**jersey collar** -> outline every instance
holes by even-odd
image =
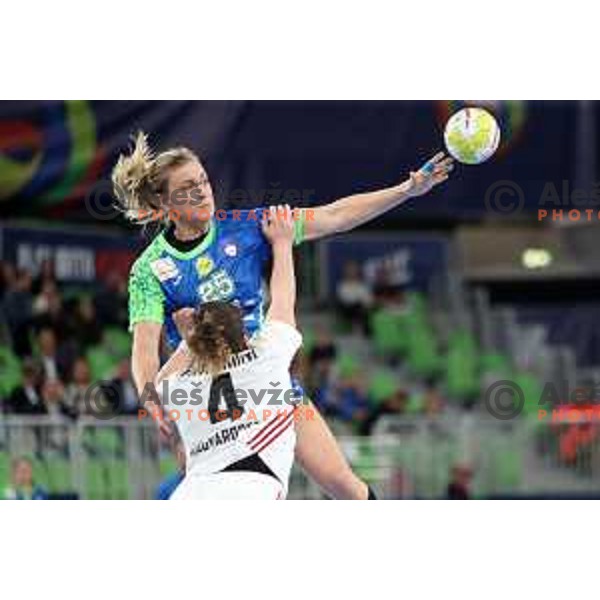
[[[159,235],[158,240],[162,248],[175,257],[184,260],[194,258],[202,253],[214,242],[216,235],[216,227],[213,219],[211,220],[209,230],[199,245],[192,249],[186,252],[181,251],[174,247],[165,239],[164,232]]]

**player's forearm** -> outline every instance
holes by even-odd
[[[154,382],[160,367],[158,356],[154,357],[142,352],[136,352],[134,348],[132,359],[132,373],[141,403],[145,404],[152,399],[152,394]]]
[[[141,403],[146,404],[150,401],[155,402],[154,392],[154,382],[160,367],[160,362],[158,346],[160,334],[160,326],[156,324],[144,323],[136,325],[134,329],[132,353],[132,374],[138,393]]]
[[[162,367],[155,379],[155,384],[157,388],[161,385],[162,381],[174,374],[183,371],[190,363],[190,354],[186,343],[183,340],[179,345],[176,350]]]
[[[398,185],[371,192],[353,195],[338,200],[331,203],[314,209],[314,218],[306,223],[306,239],[313,239],[353,229],[375,218],[389,210],[398,206],[412,196],[409,192],[411,182],[407,181]]]
[[[296,287],[294,271],[293,255],[291,247],[288,242],[283,241],[274,243],[272,248],[273,256],[273,265],[270,283],[271,297],[271,303],[270,316],[287,322],[292,321],[295,313]]]
[[[335,499],[344,500],[358,499],[365,501],[368,497],[368,487],[352,471],[332,433],[314,406],[310,403],[301,407],[304,412],[296,423],[297,442],[295,454],[297,460],[306,473],[324,490]],[[312,412],[309,419],[307,412],[309,408]]]

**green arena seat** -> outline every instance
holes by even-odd
[[[109,495],[108,497],[112,499],[128,499],[130,496],[129,475],[129,471],[127,463],[125,460],[113,460],[107,462],[107,478]]]
[[[377,405],[391,397],[398,390],[398,383],[395,377],[388,372],[384,371],[380,371],[374,373],[369,382],[368,389],[368,396],[371,403]]]
[[[437,345],[433,333],[426,324],[415,323],[408,329],[409,349],[407,357],[407,361],[412,371],[424,378],[433,375],[439,368],[440,363],[437,351]]]
[[[509,375],[511,369],[509,360],[503,355],[499,353],[483,353],[480,359],[480,367],[482,374],[504,374]]]
[[[383,356],[396,356],[404,353],[407,345],[405,332],[403,327],[405,320],[403,316],[394,311],[386,309],[381,309],[374,312],[371,316],[371,328],[373,335],[374,346],[377,353]]]
[[[123,453],[123,439],[118,429],[109,427],[99,427],[96,431],[94,443],[97,452],[103,456],[115,457],[118,455]]]
[[[354,356],[347,354],[342,353],[336,360],[336,367],[340,376],[343,377],[351,377],[359,373],[360,369],[360,364],[358,360]]]
[[[446,382],[449,395],[457,399],[468,399],[479,393],[480,388],[477,346],[473,337],[468,331],[457,331],[452,334],[448,342],[448,350],[446,360]]]
[[[71,466],[68,460],[60,458],[55,458],[46,460],[47,482],[47,486],[50,492],[55,493],[63,493],[73,491],[74,488],[72,478]]]
[[[548,408],[548,406],[541,405],[539,404],[542,397],[543,388],[539,381],[531,373],[525,372],[518,372],[513,377],[513,381],[519,386],[523,393],[524,399],[524,406],[522,414],[527,415],[537,415],[538,409]]]
[[[352,462],[353,468],[358,476],[360,477],[368,483],[373,483],[377,478],[378,473],[376,456],[371,446],[371,441],[367,438],[361,438],[356,449],[356,455]]]
[[[104,463],[101,461],[93,459],[88,459],[85,463],[84,474],[85,472],[85,498],[94,500],[95,499],[108,499],[108,484],[106,470]]]
[[[89,364],[92,377],[93,380],[105,380],[114,376],[118,362],[118,358],[116,357],[101,346],[94,346],[88,350],[86,357]]]
[[[311,351],[314,346],[316,338],[314,330],[310,327],[302,327],[301,331],[302,333],[302,350],[307,356]]]
[[[6,397],[10,395],[12,391],[20,385],[22,380],[21,366],[21,362],[8,346],[0,346],[0,397]]]
[[[496,456],[497,480],[501,490],[502,491],[517,489],[520,484],[522,476],[522,460],[518,450],[508,450]]]
[[[128,333],[118,328],[111,327],[106,329],[103,335],[102,346],[109,354],[121,360],[130,356],[131,350],[131,339]]]
[[[10,478],[10,459],[7,453],[2,451],[0,454],[0,499],[3,499],[4,495],[4,490],[8,485]]]

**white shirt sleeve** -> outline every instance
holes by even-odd
[[[256,337],[255,345],[263,352],[277,355],[286,360],[289,365],[300,347],[302,343],[302,336],[296,328],[284,322],[270,319],[266,321]]]

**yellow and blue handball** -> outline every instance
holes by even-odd
[[[482,163],[489,159],[496,151],[500,142],[500,129],[494,116],[485,109],[476,107],[466,107],[453,114],[446,123],[444,134],[445,145],[450,155],[456,160],[461,163],[474,165]]]

